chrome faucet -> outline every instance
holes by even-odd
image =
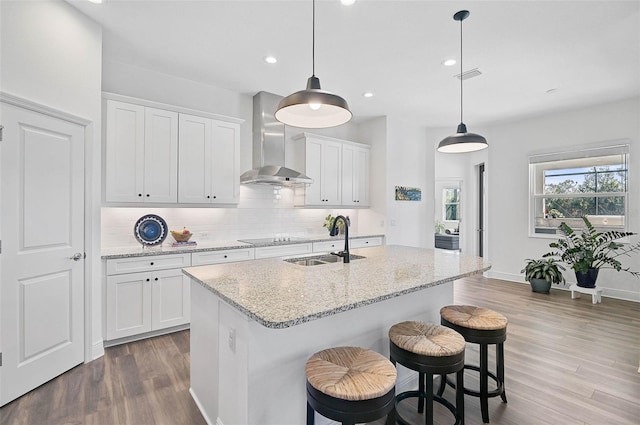
[[[332,255],[335,255],[343,258],[344,263],[350,263],[349,244],[349,220],[342,215],[338,215],[334,220],[330,232],[330,236],[336,236],[338,233],[338,228],[337,226],[338,220],[342,220],[344,224],[345,228],[345,243],[344,250],[340,252],[335,253],[331,252]]]

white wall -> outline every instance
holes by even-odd
[[[640,232],[640,97],[628,100],[527,119],[491,127],[489,157],[491,162],[488,174],[489,206],[488,219],[490,231],[489,240],[491,269],[490,276],[518,281],[523,281],[520,271],[526,258],[538,257],[549,250],[548,243],[554,240],[528,236],[528,155],[535,152],[575,149],[618,139],[628,139],[631,145],[629,169],[629,231]],[[603,270],[598,277],[598,286],[605,289],[604,295],[640,301],[640,285],[637,279],[626,273],[619,273],[609,270]],[[634,270],[640,270],[640,254],[622,261]],[[568,272],[566,278],[575,284],[575,277]]]
[[[387,243],[419,247],[434,247],[433,231],[434,215],[433,211],[434,177],[434,160],[435,154],[431,143],[426,139],[427,132],[425,128],[396,117],[387,117],[386,165],[387,175],[386,187],[387,221]],[[419,187],[422,191],[422,201],[395,201],[395,186]]]
[[[91,297],[90,312],[91,332],[88,336],[94,347],[94,352],[88,356],[94,357],[102,353],[101,334],[101,282],[99,254],[100,250],[100,179],[101,81],[102,32],[101,27],[65,2],[56,0],[35,2],[27,1],[0,1],[0,33],[2,65],[0,69],[1,91],[88,119],[92,122],[85,134],[87,145],[85,152],[87,170],[86,187],[86,212],[87,232],[85,249],[89,255],[85,265],[88,275],[88,293]]]

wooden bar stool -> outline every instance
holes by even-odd
[[[507,318],[498,312],[481,307],[462,305],[453,305],[444,307],[440,310],[441,324],[459,332],[467,342],[479,344],[480,360],[480,366],[465,365],[466,369],[478,371],[480,375],[480,391],[476,391],[465,388],[463,393],[479,397],[483,422],[489,423],[488,404],[488,398],[500,396],[505,404],[507,401],[504,380],[504,348],[503,344],[506,339],[507,323]],[[489,372],[488,363],[488,344],[496,344],[496,374]],[[443,376],[438,394],[442,394],[447,383],[455,388],[455,385]],[[488,383],[489,376],[496,382],[496,389],[489,392]]]
[[[396,396],[396,403],[410,397],[418,397],[418,413],[423,413],[426,405],[425,424],[433,425],[433,400],[445,406],[456,418],[455,424],[464,424],[464,364],[465,340],[460,334],[446,327],[436,324],[414,321],[406,321],[394,325],[389,329],[390,347],[390,358],[393,364],[398,363],[412,370],[419,372],[419,391],[406,391]],[[457,373],[456,407],[441,396],[442,394],[434,395],[433,380],[434,375],[443,375]],[[409,424],[396,412],[398,423],[405,425]]]
[[[335,420],[347,425],[374,421],[387,416],[386,425],[395,424],[395,395],[396,369],[390,361],[380,354],[370,350],[356,347],[338,347],[324,350],[314,354],[306,363],[307,391],[307,425],[314,425],[314,411],[330,419]]]

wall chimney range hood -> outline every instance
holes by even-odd
[[[261,90],[253,98],[253,169],[247,171],[240,176],[240,184],[265,184],[283,186],[293,186],[311,184],[314,180],[299,172],[285,167],[285,125],[275,119],[275,112],[282,97]]]

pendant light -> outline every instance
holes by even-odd
[[[322,90],[319,79],[315,76],[315,0],[313,0],[313,15],[312,62],[312,76],[308,79],[306,89],[294,93],[282,99],[275,114],[277,120],[287,125],[305,128],[324,128],[337,126],[348,122],[352,117],[347,102],[341,97],[330,92]]]
[[[466,126],[463,121],[463,72],[462,49],[462,21],[468,17],[470,13],[465,9],[454,14],[453,19],[460,22],[460,111],[460,124],[458,125],[456,134],[447,137],[440,142],[437,151],[445,153],[461,153],[477,151],[488,147],[486,139],[481,135],[473,133],[468,133]]]

